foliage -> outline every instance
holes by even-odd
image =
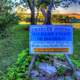
[[[29,49],[28,48],[20,53],[19,53],[18,59],[17,59],[16,63],[14,65],[10,66],[10,68],[8,68],[7,76],[8,80],[11,80],[12,79],[12,80],[15,79],[15,80],[25,80],[26,79],[26,80],[29,80],[29,79],[27,75],[25,75],[25,72],[27,72],[30,61],[31,60],[31,56],[29,56]],[[37,66],[41,61],[46,61],[49,62],[49,58],[52,57],[52,58],[57,57],[63,60],[65,60],[65,58],[64,55],[47,55],[46,57],[45,55],[39,55],[39,58],[36,61],[35,63]],[[71,59],[73,63],[78,68],[80,68],[80,64],[79,64],[80,60],[76,60],[74,56],[71,56]],[[58,68],[58,75],[63,75],[64,72],[65,71],[64,68],[62,66]],[[76,34],[76,31],[74,30],[74,34],[76,35],[78,33],[78,29]],[[75,53],[73,55],[76,55]],[[76,44],[75,42],[74,44]],[[76,47],[75,45],[74,47]],[[77,36],[74,36],[77,37]],[[79,55],[77,54],[77,55]],[[21,26],[21,25],[20,25]],[[79,58],[78,58],[79,59]]]
[[[23,21],[24,20],[26,19],[27,12],[26,11],[27,9],[26,8],[21,6],[22,5],[18,6],[20,5],[16,6],[16,14],[19,18],[19,19]]]
[[[14,28],[13,26],[13,30],[25,30],[25,32],[28,27],[29,29],[29,25],[23,24],[18,24],[17,26],[16,24]]]
[[[4,73],[1,71],[0,72],[0,80],[6,80]]]
[[[29,56],[28,51],[28,47],[27,49],[23,51],[20,53],[19,54],[18,58],[14,66],[13,64],[12,67],[8,68],[7,76],[7,80],[24,80],[27,79],[25,80],[29,79],[28,80],[30,79],[26,76],[28,75],[24,73],[27,72],[28,68],[28,66],[31,60],[31,56]]]
[[[71,60],[74,65],[75,65],[76,69],[80,69],[80,60],[76,60],[72,58]]]
[[[12,63],[13,65],[9,67],[7,73],[6,80],[28,80],[30,79],[26,76],[28,75],[24,73],[27,72],[28,68],[31,58],[32,57],[27,54],[29,54],[28,47],[28,31],[27,33],[23,30],[21,30],[23,25],[14,26],[17,27],[16,29],[14,28],[12,28],[12,24],[16,24],[18,19],[15,15],[15,14],[10,13],[12,9],[11,10],[11,5],[13,4],[11,4],[5,0],[0,0],[3,1],[4,7],[1,3],[2,3],[1,1],[0,3],[1,7],[0,5],[0,29],[1,31],[5,29],[6,27],[11,26],[10,30],[14,29],[15,30],[11,32],[10,32],[7,38],[5,39],[6,38],[2,39],[1,37],[0,44],[0,57],[1,57],[0,59],[3,57],[5,58],[6,56],[6,59],[4,61],[0,60],[0,61],[1,61],[0,65],[3,62],[3,64],[7,65],[6,64],[8,65],[4,67],[6,68],[10,64]],[[72,60],[75,65],[79,68],[80,68],[80,63],[79,65],[80,60],[75,60],[74,61],[76,54],[78,59],[79,58],[78,56],[80,55],[79,52],[80,48],[79,45],[80,41],[78,33],[78,31],[75,31],[74,35],[75,34],[76,34],[74,38],[75,39],[74,42],[75,52],[73,53],[75,53]],[[58,74],[61,75],[64,73],[64,70],[61,66],[58,70]],[[41,55],[40,58],[43,62],[43,60],[46,61],[48,60],[46,60],[47,58],[43,55]],[[15,64],[14,63],[13,57],[15,60],[18,54],[16,53],[19,53],[18,59],[17,60]],[[37,62],[36,60],[36,65],[39,64],[40,60],[38,60]],[[48,4],[47,0],[44,0],[47,5],[50,4],[49,2]],[[19,52],[22,50],[26,48],[26,47],[28,48],[20,53]],[[61,56],[59,57],[64,59],[64,57]],[[2,77],[0,79],[2,79],[3,78],[4,80],[3,74]],[[9,4],[9,6],[6,5],[7,4]],[[27,27],[26,25],[23,27]],[[34,8],[33,6],[32,10]],[[17,31],[18,29],[20,30],[18,31]],[[27,0],[29,1],[31,0]],[[47,6],[45,5],[43,5],[45,6]],[[77,46],[76,44],[77,42]],[[12,61],[13,59],[13,63]],[[6,62],[7,60],[7,64]],[[34,14],[33,15],[34,17]],[[20,29],[19,28],[20,27]]]
[[[49,5],[51,0],[39,0],[39,5],[40,5],[44,4],[45,6]]]
[[[12,7],[13,5],[11,1],[12,0],[0,0],[0,32],[5,30],[5,28],[12,24],[16,24],[18,21],[18,17],[16,16],[15,15],[12,11]]]
[[[0,31],[4,31],[6,27],[7,28],[8,27],[12,24],[13,25],[18,23],[18,17],[14,15],[16,14],[11,14],[7,13],[8,14],[2,15],[0,17]]]
[[[57,74],[59,75],[63,75],[65,71],[65,70],[61,65],[58,69],[57,67]]]
[[[20,29],[16,29],[16,26],[12,26],[12,25],[6,29],[6,32],[1,33],[0,36],[0,69],[1,71],[6,72],[7,67],[12,64],[14,64],[17,58],[18,54],[19,53],[23,50],[27,48],[28,46],[28,32],[26,30]],[[17,27],[19,28],[18,24]],[[24,25],[20,26],[21,27]],[[27,27],[26,25],[25,27]]]
[[[80,34],[80,29],[74,29],[73,36],[74,34],[73,39],[73,41],[74,53],[73,55],[74,59],[80,59],[79,55],[80,57],[80,36],[79,38]]]

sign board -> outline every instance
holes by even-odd
[[[30,29],[29,34],[29,44],[30,54],[72,54],[73,52],[73,30],[72,26],[68,25],[31,25],[29,31]]]

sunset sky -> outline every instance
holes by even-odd
[[[59,6],[58,8],[55,8],[57,9],[53,12],[63,14],[71,13],[75,13],[80,14],[80,5],[78,4],[73,3],[73,4],[69,6],[71,7],[65,8]],[[19,4],[20,0],[13,0],[13,2],[18,2]]]
[[[75,13],[80,14],[80,5],[76,4],[72,4],[70,7],[66,8],[60,7],[60,6],[55,10],[59,12],[57,13],[64,13],[62,14],[67,13]]]

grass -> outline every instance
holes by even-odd
[[[1,34],[6,35],[7,33],[8,36],[7,37],[3,39],[0,37],[0,70],[3,70],[1,71],[6,72],[7,67],[10,65],[14,64],[15,63],[18,56],[18,52],[19,54],[20,52],[28,47],[28,32],[26,30],[22,29],[17,29],[17,27],[16,26],[12,26],[8,29],[7,30],[6,34],[4,33]],[[20,25],[18,27],[22,26],[24,25]]]
[[[29,24],[17,24],[19,25],[15,25],[13,28],[13,30],[23,30],[29,27]]]
[[[28,47],[29,43],[29,34],[28,36],[29,32],[26,30],[24,29],[27,27],[29,27],[29,25],[23,24],[25,25],[20,25],[21,24],[11,27],[10,28],[8,32],[9,32],[9,36],[6,38],[2,40],[1,38],[0,41],[0,66],[1,64],[0,68],[1,70],[6,71],[6,69],[12,65],[14,65],[16,66],[11,66],[13,67],[9,69],[11,70],[8,72],[11,78],[12,77],[14,76],[14,73],[11,73],[15,71],[17,73],[15,73],[19,80],[21,79],[22,80],[18,75],[18,73],[25,72],[28,67],[29,63],[31,59],[30,55],[29,57],[29,52],[23,51],[27,49],[29,50],[29,45]],[[80,29],[74,29],[74,37],[73,41],[74,39],[74,45],[73,43],[74,47],[74,52],[72,56],[71,54],[71,59],[73,63],[74,63],[77,68],[80,68],[80,62],[79,64],[80,60],[80,57],[79,59],[80,52],[79,54],[80,50],[80,36],[79,38],[80,33]],[[64,56],[65,55],[59,55],[55,56],[63,59],[65,59]],[[45,59],[44,57],[43,55],[43,59]],[[18,64],[18,67],[17,65],[14,64]],[[27,56],[24,55],[28,54],[27,55]],[[36,61],[37,63],[39,62],[37,61]],[[21,52],[22,51],[24,52]]]
[[[80,23],[65,23],[55,22],[53,23],[52,21],[52,24],[59,24],[68,25],[72,25],[74,28],[79,29],[80,27]],[[19,25],[23,25],[23,29],[24,27],[24,25],[30,25],[30,22],[22,21],[24,22],[20,21],[19,24]],[[38,25],[42,25],[44,23],[42,22],[37,22]]]
[[[73,44],[74,48],[73,46],[74,50],[74,54],[73,54],[75,58],[76,59],[80,59],[79,57],[80,53],[80,36],[79,38],[80,34],[80,29],[74,29],[74,31],[73,36],[74,34],[73,40]]]
[[[76,29],[76,28],[72,31],[74,31],[73,34],[74,35],[73,38],[73,42],[74,50],[72,56],[71,54],[71,58],[74,63],[74,65],[76,61],[73,60],[78,60],[79,63],[80,57],[79,59],[80,53],[80,36],[79,38],[80,33],[80,29]],[[20,30],[26,27],[25,23],[24,25],[18,25],[16,28]],[[64,59],[66,58],[62,57],[64,55],[56,55],[56,57],[59,57]],[[28,34],[27,37],[28,38],[29,38]],[[29,27],[29,26],[30,25],[26,26]],[[74,24],[74,26],[75,26],[75,25]],[[24,26],[24,27],[23,28],[23,26]],[[27,43],[28,45],[28,42]]]
[[[75,58],[73,59],[79,59],[80,52],[79,54],[80,50],[80,46],[79,48],[80,44],[80,36],[79,38],[80,33],[80,29],[76,29],[76,28],[72,31],[75,31],[73,33],[74,37],[73,35],[73,41],[74,51],[72,52],[74,52],[72,56],[73,57]],[[14,30],[22,30],[23,28],[23,34],[25,32],[24,27],[25,29],[27,25],[28,28],[30,26],[25,24],[24,25],[18,24],[20,25],[16,25],[14,28]],[[28,31],[26,31],[27,33],[25,39],[27,36],[27,40],[29,38],[28,33]],[[74,26],[75,26],[75,25],[74,24]],[[27,43],[28,45],[28,42]],[[62,56],[61,55],[61,57],[62,57]]]

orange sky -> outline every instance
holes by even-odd
[[[69,16],[69,17],[74,17],[78,19],[80,19],[80,14],[75,14],[73,13],[73,14],[64,14],[65,15]],[[62,14],[63,15],[63,14]]]
[[[80,14],[72,14],[68,16],[72,17],[76,17],[76,18],[80,19]]]

